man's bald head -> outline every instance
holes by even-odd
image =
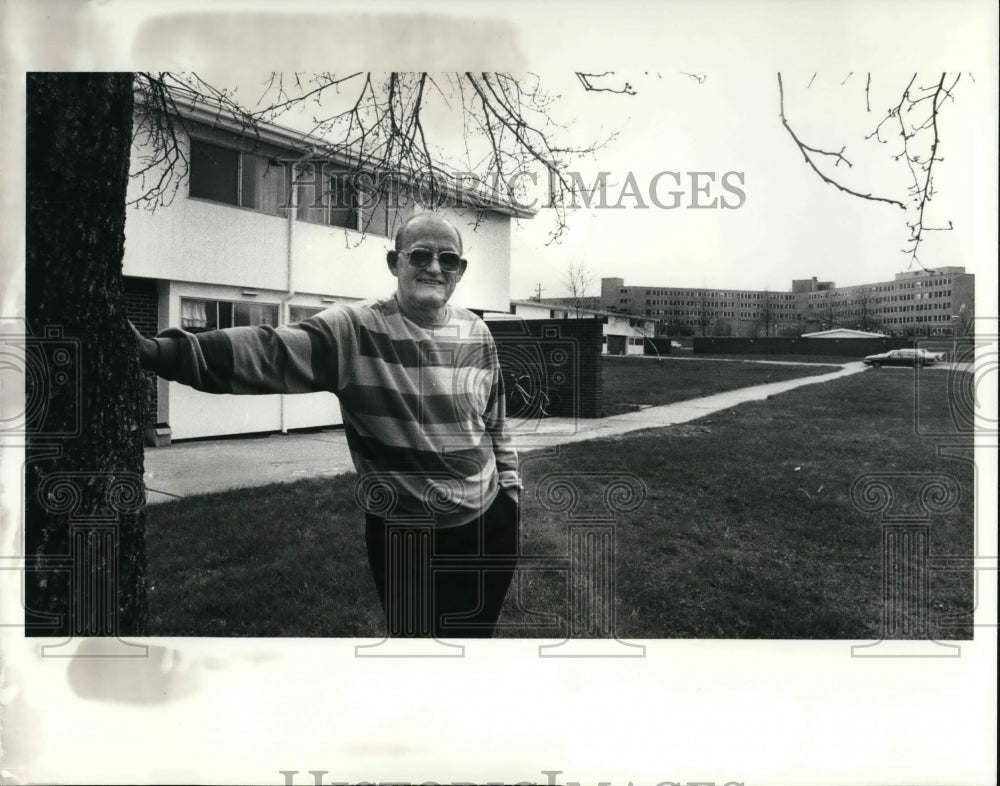
[[[463,245],[461,235],[455,226],[440,214],[434,213],[419,213],[406,220],[397,232],[395,239],[395,250],[399,253],[407,248],[406,244],[409,238],[423,229],[431,227],[440,228],[446,227],[453,234],[457,242],[457,250],[461,256],[463,249]]]

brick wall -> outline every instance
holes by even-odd
[[[511,379],[524,378],[522,385],[531,393],[537,385],[547,391],[549,398],[549,414],[556,416],[591,418],[602,416],[602,394],[601,359],[603,320],[597,319],[512,320],[486,322],[496,342],[506,385]]]
[[[153,337],[158,331],[158,289],[156,280],[130,277],[123,277],[126,312],[129,319],[144,336]],[[147,372],[147,426],[155,425],[158,403],[156,373]]]
[[[668,337],[661,337],[655,338],[651,337],[647,337],[643,343],[645,355],[669,355],[672,351],[671,345],[672,339]]]
[[[693,341],[693,353],[770,354],[786,354],[856,356],[860,359],[867,355],[902,348],[908,348],[914,346],[913,340],[901,337],[871,338],[845,338],[841,339],[780,337],[755,339],[730,337],[723,338],[695,337]]]

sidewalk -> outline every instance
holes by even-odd
[[[319,432],[255,436],[176,444],[163,448],[150,448],[145,451],[145,479],[150,504],[197,494],[342,474],[354,470],[343,430],[328,430]],[[638,411],[600,419],[549,418],[538,421],[511,421],[510,425],[519,452],[549,448],[561,444],[601,438],[691,421],[745,402],[759,400],[806,385],[817,384],[861,372],[866,367],[858,361],[828,374],[749,387],[682,402],[645,408]]]

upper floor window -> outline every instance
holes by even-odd
[[[272,215],[284,216],[290,202],[292,153],[284,160],[226,147],[192,137],[190,157],[190,196],[257,210]],[[390,205],[384,194],[380,194],[374,178],[366,174],[333,170],[331,163],[313,162],[296,167],[295,188],[297,200],[296,218],[303,221],[387,236],[401,220],[399,204]],[[391,184],[392,194],[399,194]]]
[[[276,160],[260,155],[239,151],[192,138],[190,158],[190,196],[255,209],[275,215],[282,215],[285,204],[284,195],[286,190],[284,166]]]

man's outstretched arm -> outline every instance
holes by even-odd
[[[266,326],[226,328],[194,334],[173,328],[163,331],[153,339],[144,337],[133,327],[142,366],[169,380],[176,381],[205,392],[240,394],[301,393],[335,389],[338,376],[337,322],[313,318],[302,323],[276,328]]]

